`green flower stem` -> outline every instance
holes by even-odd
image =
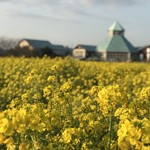
[[[109,124],[109,132],[108,145],[108,150],[112,149],[111,148],[111,141],[112,135],[111,137],[112,131],[112,107],[110,111]]]

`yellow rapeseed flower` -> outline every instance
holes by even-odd
[[[5,138],[5,137],[1,132],[0,135],[0,143],[4,143],[3,142]]]
[[[24,143],[21,143],[19,146],[19,150],[28,150],[28,146]]]
[[[71,139],[71,134],[67,131],[69,130],[65,130],[62,134],[62,136],[64,143],[70,143]]]
[[[0,121],[0,133],[5,133],[7,130],[9,126],[9,120],[6,118],[2,118]]]
[[[123,142],[119,142],[118,145],[119,149],[122,150],[130,150],[130,144],[124,141]]]
[[[119,140],[121,140],[125,137],[127,133],[127,129],[125,124],[123,124],[121,128],[117,131],[117,134],[119,138]]]

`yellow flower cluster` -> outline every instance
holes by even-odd
[[[124,103],[121,101],[125,100],[124,94],[125,96],[124,92],[121,91],[121,86],[120,88],[118,84],[112,84],[114,85],[109,85],[103,88],[102,89],[98,94],[99,99],[97,99],[98,103],[100,104],[100,108],[102,112],[104,115],[108,115],[109,112],[112,108],[112,110],[116,110],[116,108],[117,108],[119,104]]]
[[[146,150],[150,149],[150,122],[147,118],[141,119],[143,120],[135,119],[134,117],[134,119],[130,121],[126,119],[121,125],[121,126],[117,133],[118,135],[118,145],[121,150],[123,150],[128,149],[126,150],[133,148],[131,149]]]
[[[150,65],[146,63],[125,63],[87,62],[74,60],[70,58],[57,58],[53,59],[45,57],[43,58],[16,58],[10,57],[8,58],[0,58],[0,149],[16,150],[28,150],[32,149],[39,150],[55,149],[62,150],[71,150],[75,149],[88,150],[106,149],[110,150],[117,149],[128,150],[135,149],[150,150],[150,69]]]

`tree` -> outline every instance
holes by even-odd
[[[5,37],[0,37],[0,50],[7,50],[14,49],[16,46],[18,42],[18,41],[19,40]]]

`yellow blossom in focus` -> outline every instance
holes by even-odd
[[[54,76],[49,76],[47,79],[47,81],[52,82],[52,83],[56,81],[56,77]]]
[[[67,131],[69,130],[65,130],[62,134],[62,136],[64,143],[69,143],[71,140],[71,134]]]
[[[144,146],[143,145],[142,150],[150,150],[150,146]]]
[[[1,132],[0,135],[0,143],[4,143],[3,142],[5,138],[3,134]]]
[[[150,134],[148,135],[144,134],[142,137],[142,139],[141,139],[144,144],[149,144],[150,142]]]
[[[122,141],[125,136],[126,136],[127,132],[127,130],[126,125],[123,124],[121,128],[117,131],[117,134],[119,138],[119,139],[117,140]]]
[[[0,133],[5,133],[7,130],[9,126],[9,120],[6,118],[2,118],[0,121]]]
[[[51,95],[54,88],[52,88],[54,87],[50,85],[48,86],[43,89],[44,97],[50,96]]]
[[[59,66],[57,65],[55,65],[51,67],[52,72],[53,71],[57,71]]]
[[[21,98],[24,102],[28,100],[29,98],[29,94],[27,93],[23,94],[22,94]]]
[[[66,82],[61,86],[60,90],[61,90],[65,92],[71,89],[72,87],[72,83],[70,82]]]

